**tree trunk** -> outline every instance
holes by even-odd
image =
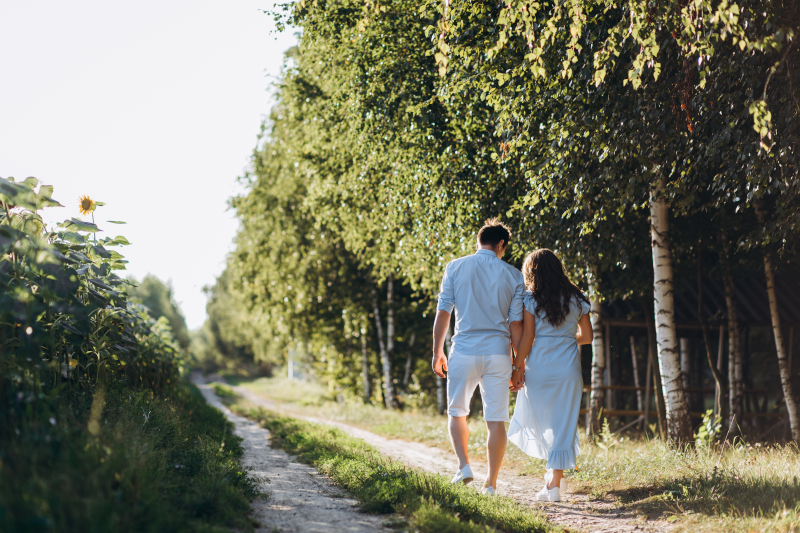
[[[629,338],[632,360],[634,384],[637,389],[636,393],[637,399],[637,407],[639,411],[645,411],[642,391],[637,388],[641,387],[638,367],[637,352],[635,342],[635,338],[632,334]]]
[[[366,331],[366,326],[361,329],[362,366],[364,390],[364,403],[369,403],[371,400],[371,388],[369,368],[369,355],[367,346]]]
[[[679,355],[674,313],[674,287],[672,257],[670,249],[668,209],[665,199],[659,194],[663,188],[663,177],[652,194],[650,202],[652,249],[653,257],[656,335],[658,344],[658,357],[666,408],[668,436],[671,441],[678,444],[692,442],[692,426],[688,406],[681,379]]]
[[[648,335],[648,368],[652,368],[653,385],[656,394],[655,401],[659,433],[662,439],[664,438],[665,406],[661,377],[657,360],[657,342],[654,317],[651,311],[652,307],[652,303],[646,298],[643,299],[646,326]]]
[[[679,338],[680,354],[680,359],[681,379],[684,389],[689,387],[689,381],[691,370],[690,340],[687,338]]]
[[[597,269],[595,268],[590,284],[591,304],[591,321],[594,335],[592,343],[592,360],[590,406],[586,419],[587,435],[593,439],[600,431],[600,413],[603,405],[604,389],[602,389],[605,364],[605,349],[603,334],[601,307],[597,290]]]
[[[777,353],[779,369],[790,426],[792,438],[795,442],[800,443],[800,420],[798,420],[798,412],[796,400],[793,390],[793,385],[788,364],[788,359],[782,336],[775,285],[775,278],[769,250],[765,250],[763,256],[770,312]],[[758,219],[760,225],[764,226],[765,220],[761,205],[756,204],[756,211]]]
[[[412,354],[412,349],[415,342],[416,333],[412,333],[408,344],[407,351],[407,358],[405,368],[403,383],[405,389],[407,389],[410,379],[413,359]]]
[[[706,354],[709,365],[716,384],[715,390],[714,411],[714,415],[721,416],[722,388],[722,378],[715,362],[714,364],[712,347],[705,317],[704,301],[703,298],[704,292],[702,255],[698,254],[698,317],[701,327]]]
[[[722,252],[720,256],[727,312],[728,336],[728,347],[729,351],[728,364],[729,416],[728,425],[731,429],[730,433],[734,436],[740,433],[739,428],[743,421],[743,379],[742,368],[741,337],[736,306],[736,299],[730,265],[730,244],[723,226],[719,234]]]
[[[610,328],[610,324],[604,324],[604,359],[605,363],[604,380],[604,385],[608,387],[605,391],[605,405],[606,410],[612,410],[614,407],[612,401],[612,397],[614,395],[610,387],[613,383],[612,378],[612,358],[610,342],[611,342]]]
[[[648,426],[651,384],[651,379],[653,375],[652,368],[652,357],[648,357],[646,368],[645,386],[644,403],[644,408],[641,426],[641,431],[645,432]]]
[[[391,362],[387,348],[383,338],[383,328],[380,316],[380,310],[376,291],[374,291],[373,296],[374,314],[383,370],[383,388],[385,405],[389,409],[393,409],[395,404],[394,399],[393,387],[391,375]],[[389,289],[389,293],[391,296],[391,289]],[[391,305],[389,308],[391,314]],[[390,295],[389,301],[392,300]]]

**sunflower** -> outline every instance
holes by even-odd
[[[79,198],[79,210],[81,214],[85,216],[94,211],[96,205],[94,201],[88,196],[83,196]]]

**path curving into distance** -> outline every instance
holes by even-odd
[[[208,403],[221,411],[235,426],[235,434],[243,439],[242,445],[245,451],[241,460],[242,466],[251,470],[250,474],[257,479],[259,490],[269,495],[268,499],[252,501],[252,518],[260,524],[255,530],[259,533],[270,533],[277,531],[284,533],[369,533],[379,531],[390,532],[382,525],[387,517],[360,513],[358,502],[311,466],[297,462],[294,457],[281,450],[270,448],[270,432],[256,423],[235,414],[225,407],[199,372],[194,372],[191,377],[193,382],[200,390]]]
[[[562,495],[564,501],[557,503],[542,503],[535,500],[535,496],[544,484],[543,480],[529,476],[512,476],[506,471],[501,471],[498,481],[498,493],[512,497],[521,503],[544,511],[552,522],[563,526],[572,531],[583,531],[595,533],[658,533],[671,531],[672,525],[665,521],[647,522],[637,520],[633,514],[621,512],[609,501],[590,501],[585,494],[568,493]],[[310,422],[333,426],[353,436],[364,440],[384,454],[410,466],[451,477],[457,468],[453,454],[420,443],[386,438],[356,427],[336,421],[300,415],[277,403],[256,394],[240,386],[232,386],[219,376],[212,374],[205,379],[225,384],[252,404]],[[471,464],[475,478],[472,485],[479,489],[486,478],[485,465]],[[212,394],[213,390],[206,388]]]

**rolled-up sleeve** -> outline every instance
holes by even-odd
[[[452,263],[448,263],[445,269],[440,288],[440,292],[438,296],[438,300],[437,309],[445,311],[452,314],[455,304],[455,298],[452,279],[451,276],[451,267]]]
[[[523,317],[523,302],[525,295],[525,288],[524,279],[521,273],[516,278],[516,284],[513,296],[511,302],[508,315],[508,322],[522,321]]]

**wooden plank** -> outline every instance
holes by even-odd
[[[644,412],[636,410],[607,410],[603,409],[602,415],[610,418],[623,416],[634,417],[642,416]],[[785,417],[787,413],[777,412],[779,413],[772,412],[768,413],[744,413],[744,419],[761,418],[774,418]],[[690,418],[702,419],[705,413],[694,412],[690,412]],[[657,417],[657,412],[653,411],[648,411],[648,417]],[[587,410],[585,409],[581,409],[579,414],[586,414]]]
[[[605,386],[605,385],[598,388],[623,391],[643,391],[648,390],[644,387],[628,386],[617,385],[611,386]],[[763,389],[746,389],[742,392],[746,394],[767,394],[772,393],[779,394],[781,390]],[[715,393],[715,389],[711,388],[701,388],[687,387],[684,392],[708,393],[709,394]],[[590,385],[584,385],[583,391],[587,392],[591,390]],[[654,388],[650,386],[650,392],[654,392]]]

